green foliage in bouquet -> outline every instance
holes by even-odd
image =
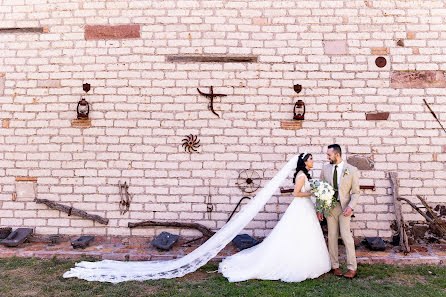
[[[334,196],[335,192],[333,187],[325,180],[321,181],[315,179],[310,181],[311,192],[316,199],[316,203],[315,207],[318,212],[324,213],[334,208],[336,201]]]

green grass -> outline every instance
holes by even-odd
[[[217,264],[208,264],[197,271],[182,278],[164,280],[137,282],[126,282],[118,284],[91,282],[72,278],[68,279],[62,278],[62,274],[74,266],[75,261],[55,259],[43,260],[35,258],[9,258],[0,260],[0,296],[123,296],[127,297],[136,296],[241,296],[365,296],[402,296],[406,297],[435,296],[446,296],[446,267],[416,266],[397,267],[388,265],[359,265],[359,276],[353,280],[340,278],[327,274],[315,280],[309,280],[299,283],[286,283],[278,281],[267,281],[253,280],[237,283],[229,283],[226,279],[216,272]]]

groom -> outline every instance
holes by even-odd
[[[356,205],[360,195],[359,180],[359,172],[357,168],[343,161],[341,147],[337,144],[328,145],[327,153],[327,157],[330,163],[323,166],[320,178],[320,180],[326,180],[332,185],[335,190],[335,196],[338,201],[333,209],[329,211],[326,215],[328,227],[328,242],[330,259],[334,275],[339,276],[343,276],[342,272],[339,268],[338,251],[338,243],[339,229],[346,249],[347,261],[347,273],[343,275],[347,278],[354,278],[357,274],[357,267],[354,242],[350,227],[350,223],[352,212]],[[317,213],[319,220],[323,221],[323,213]]]

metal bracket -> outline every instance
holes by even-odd
[[[119,191],[120,199],[119,206],[120,212],[121,214],[125,214],[129,209],[132,196],[128,193],[128,189],[129,187],[125,181],[124,184],[121,184],[119,180],[118,182]],[[123,194],[124,195],[126,196],[124,198]]]
[[[236,211],[238,207],[244,199],[251,199],[250,197],[246,196],[245,196],[241,198],[234,209],[226,222],[230,222],[229,221],[232,217]]]

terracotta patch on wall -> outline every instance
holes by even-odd
[[[91,120],[79,119],[75,119],[71,121],[71,127],[80,128],[86,128],[91,127]]]
[[[254,26],[255,25],[268,25],[269,21],[268,23],[268,18],[263,18],[257,17],[259,18],[253,18],[252,22]]]
[[[16,177],[16,181],[37,181],[37,177]]]
[[[386,55],[390,53],[390,52],[389,48],[372,48],[372,55]]]
[[[390,113],[388,112],[383,112],[379,113],[370,113],[366,114],[366,120],[387,120],[389,116]]]
[[[446,87],[446,82],[443,71],[394,71],[391,76],[391,82],[390,87],[393,88],[442,88]]]
[[[118,25],[114,26],[94,25],[85,25],[85,39],[88,40],[116,39],[121,39],[140,38],[140,25]]]
[[[302,128],[302,121],[281,121],[281,129],[290,130],[297,130]]]

